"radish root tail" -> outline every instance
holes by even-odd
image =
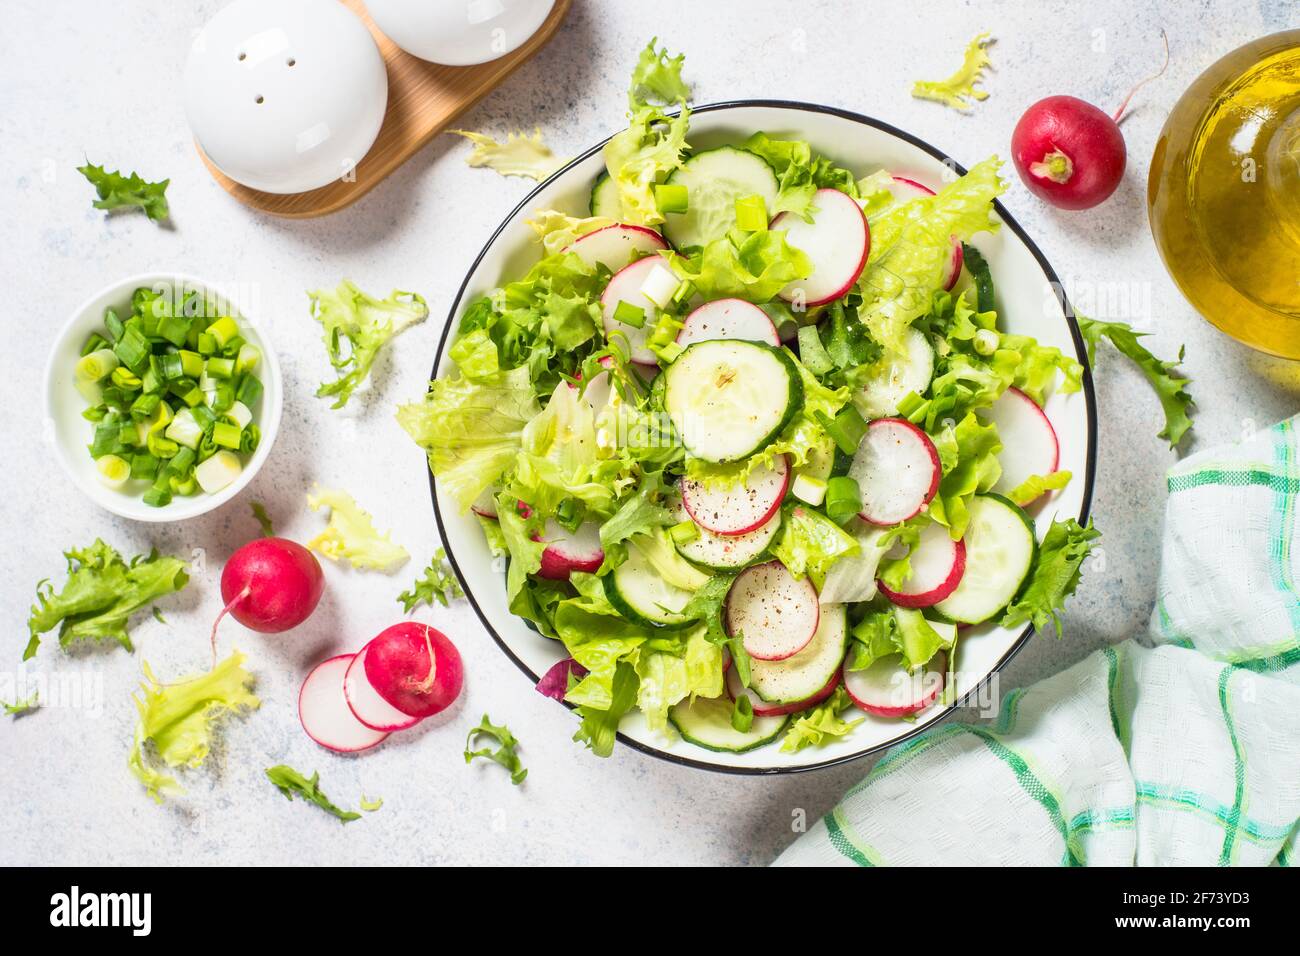
[[[1118,125],[1121,121],[1135,93],[1148,83],[1162,76],[1168,68],[1170,61],[1170,53],[1168,39],[1166,33],[1162,27],[1161,36],[1164,47],[1164,61],[1159,71],[1141,80],[1130,90],[1113,117],[1114,122]]]
[[[244,588],[227,603],[215,619],[211,630],[210,639],[213,666],[215,667],[217,660],[217,633],[220,622],[233,608],[236,604],[243,600],[250,594],[251,584],[246,584]]]
[[[423,625],[425,641],[429,659],[429,669],[425,679],[413,684],[414,688],[423,694],[431,690],[434,684],[436,672],[436,660],[430,637],[430,629],[427,625]]]

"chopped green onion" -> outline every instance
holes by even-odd
[[[156,393],[143,393],[135,399],[129,409],[130,414],[135,418],[146,419],[153,415],[161,402],[161,396]]]
[[[613,314],[613,320],[638,329],[644,327],[646,319],[645,310],[624,300],[620,300],[617,305]]]
[[[157,326],[157,334],[175,346],[180,347],[185,346],[190,326],[189,320],[183,316],[167,315],[160,319]]]
[[[181,447],[173,457],[167,462],[166,469],[172,475],[184,475],[196,463],[197,457],[196,453],[191,447]]]
[[[112,452],[118,445],[119,426],[117,420],[105,418],[95,428],[90,449],[90,453],[93,458],[98,458]]]
[[[995,330],[989,329],[981,329],[976,332],[973,341],[973,346],[976,353],[982,356],[992,356],[996,351],[1000,342],[999,334]]]
[[[186,350],[180,350],[179,354],[184,375],[196,379],[204,372],[205,364],[203,357],[197,352]]]
[[[236,402],[234,389],[230,384],[222,383],[217,386],[209,404],[215,413],[223,413],[231,409]]]
[[[105,325],[113,342],[120,340],[124,331],[124,324],[113,309],[106,309],[104,319]]]
[[[194,474],[190,474],[183,477],[176,475],[170,476],[169,481],[172,490],[175,494],[183,496],[190,496],[196,494],[199,489],[198,483]]]
[[[163,380],[170,382],[181,379],[185,376],[184,364],[180,352],[163,354],[159,359],[159,367]]]
[[[213,426],[212,435],[213,442],[219,446],[231,449],[239,449],[241,442],[241,430],[238,426],[225,422],[218,422]]]
[[[78,360],[75,370],[77,378],[85,382],[98,382],[109,376],[120,365],[118,353],[110,349],[100,349],[84,356]]]
[[[148,431],[147,427],[142,428],[138,427],[143,423],[138,423],[132,420],[128,420],[120,423],[118,434],[118,443],[129,448],[142,445],[147,441]]]
[[[169,459],[175,455],[181,446],[177,443],[166,437],[160,432],[151,431],[146,441],[146,447],[150,454],[162,459]]]
[[[201,404],[188,409],[205,433],[213,426],[217,423],[218,419],[216,414],[206,405]]]
[[[104,405],[96,405],[87,408],[81,412],[83,419],[92,422],[98,422],[102,420],[108,411]]]
[[[156,477],[160,461],[156,456],[147,452],[138,452],[132,456],[131,465],[131,477],[151,480]]]
[[[755,194],[737,198],[735,202],[735,213],[737,227],[748,232],[762,231],[768,228],[769,219],[763,197]]]
[[[241,376],[254,371],[259,363],[261,356],[260,348],[250,343],[243,343],[240,348],[236,359],[235,374]]]
[[[699,528],[692,520],[686,520],[669,528],[669,534],[676,545],[684,545],[696,540],[699,536]]]
[[[225,415],[242,429],[247,427],[252,422],[252,412],[241,402],[235,401]]]
[[[197,385],[187,378],[177,383],[173,383],[168,389],[190,408],[204,402],[204,395]]]
[[[746,734],[751,730],[754,716],[752,701],[748,694],[741,694],[735,700],[730,721],[732,728],[739,733]]]
[[[684,327],[684,323],[669,313],[661,314],[652,333],[647,339],[647,345],[654,350],[665,347],[674,341],[679,333]]]
[[[923,413],[929,403],[914,391],[910,391],[897,402],[897,410],[898,414],[915,422],[913,416],[919,412]]]
[[[96,465],[99,475],[100,481],[107,486],[113,488],[121,487],[130,476],[131,470],[130,464],[122,458],[114,454],[107,454],[96,459]]]
[[[85,341],[79,354],[83,357],[101,349],[107,349],[111,351],[111,343],[98,333],[94,333]]]
[[[232,317],[226,316],[221,318],[207,327],[206,333],[212,336],[217,345],[218,349],[223,349],[235,338],[239,335],[238,325]]]
[[[172,499],[172,494],[170,478],[165,471],[160,471],[153,486],[147,491],[143,497],[145,504],[155,507],[162,507],[170,503]]]
[[[234,377],[236,370],[236,361],[231,359],[215,357],[208,359],[205,373],[214,378],[228,379]]]
[[[175,416],[164,432],[166,438],[191,449],[196,448],[203,435],[203,429],[196,420],[192,411],[188,408],[183,408],[176,412]]]
[[[674,305],[681,305],[687,302],[697,291],[694,283],[689,280],[683,280],[678,286],[673,295],[671,301]]]
[[[799,328],[797,334],[800,358],[804,365],[815,375],[824,375],[834,370],[835,366],[834,362],[822,343],[817,327],[813,325],[807,325]]]
[[[850,404],[841,410],[833,420],[823,412],[819,410],[815,412],[815,417],[842,452],[848,455],[854,455],[866,430],[866,422],[854,406]]]
[[[835,476],[828,481],[825,502],[825,509],[827,516],[838,523],[843,524],[861,511],[862,505],[859,486],[854,478],[846,476]]]
[[[655,352],[665,363],[670,364],[685,350],[676,341],[672,341],[663,346],[656,349]]]
[[[198,336],[196,346],[198,352],[205,356],[210,356],[214,355],[219,351],[216,339],[205,331]]]
[[[231,451],[219,451],[210,458],[199,464],[195,470],[195,478],[200,486],[205,492],[214,493],[227,486],[238,477],[242,470],[239,460]]]
[[[679,214],[687,212],[689,207],[689,198],[687,186],[675,184],[659,184],[654,186],[654,194],[655,202],[660,212]]]
[[[242,434],[240,447],[240,451],[245,454],[252,454],[257,448],[260,441],[260,429],[256,424],[251,424],[242,430]]]

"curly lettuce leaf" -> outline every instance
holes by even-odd
[[[953,540],[963,537],[969,521],[969,501],[975,494],[989,491],[1001,476],[1001,465],[996,456],[1003,446],[994,423],[984,424],[972,411],[956,425],[945,425],[939,433],[931,436],[940,457],[943,474],[938,492],[927,509],[930,517],[947,527]]]
[[[966,174],[943,187],[937,194],[891,206],[871,220],[871,246],[868,263],[856,287],[863,298],[858,314],[879,344],[898,353],[904,351],[904,331],[911,323],[930,310],[933,292],[942,289],[950,264],[952,238],[966,241],[981,231],[996,232],[1001,225],[994,217],[994,200],[1006,187],[999,175],[1000,162],[995,156],[974,166]]]
[[[178,559],[158,555],[156,551],[147,556],[137,556],[128,564],[117,551],[99,538],[90,546],[65,552],[68,575],[62,590],[57,593],[47,579],[37,585],[36,603],[31,607],[28,621],[29,641],[22,657],[26,661],[37,652],[41,635],[60,625],[59,642],[63,648],[78,639],[115,640],[129,651],[134,651],[128,630],[129,617],[158,597],[181,590],[189,580],[184,563]]]
[[[341,490],[321,488],[317,486],[315,492],[307,495],[307,503],[315,512],[328,507],[330,514],[326,528],[307,543],[306,548],[334,561],[346,560],[357,570],[375,570],[391,574],[409,559],[410,555],[403,547],[391,541],[388,533],[381,534],[375,527],[371,515],[360,507],[350,494]]]
[[[314,772],[310,779],[287,765],[278,765],[265,771],[266,776],[291,803],[296,795],[336,817],[343,824],[361,818],[359,813],[352,811],[346,811],[331,802],[319,786],[319,772]],[[379,809],[373,805],[365,809]]]
[[[786,731],[780,750],[784,753],[795,753],[808,746],[819,746],[836,737],[842,737],[864,721],[863,716],[847,722],[840,715],[852,706],[852,701],[841,683],[826,701],[796,717]]]
[[[1043,475],[1031,475],[1014,488],[1006,491],[1006,497],[1018,506],[1024,506],[1034,501],[1047,492],[1062,489],[1067,486],[1072,478],[1072,471],[1062,470]]]
[[[642,474],[635,491],[621,499],[613,515],[601,523],[600,532],[601,545],[605,555],[604,568],[614,568],[626,558],[626,541],[636,535],[652,533],[654,529],[674,524],[674,514],[669,505],[670,490],[664,485],[662,471],[649,471]]]
[[[0,709],[4,710],[5,715],[17,718],[24,716],[40,708],[39,690],[25,698],[17,699],[12,703],[0,701]]]
[[[811,275],[812,263],[806,254],[788,243],[785,232],[761,230],[748,234],[737,243],[730,235],[715,239],[690,256],[671,253],[668,258],[671,266],[679,278],[690,281],[705,300],[733,297],[761,304],[773,298],[790,282]]]
[[[763,158],[777,174],[779,186],[777,201],[771,213],[789,211],[811,221],[813,210],[814,193],[820,188],[835,188],[855,198],[859,197],[858,182],[851,172],[837,166],[827,158],[814,153],[809,143],[797,140],[777,140],[760,131],[752,135],[742,144],[743,148]]]
[[[1101,536],[1090,520],[1087,526],[1082,526],[1072,518],[1063,522],[1054,520],[1041,542],[1034,568],[1029,579],[1018,596],[1006,610],[999,622],[1003,627],[1016,627],[1029,622],[1039,631],[1050,622],[1059,638],[1062,634],[1059,613],[1063,610],[1066,599],[1075,592],[1082,574],[1082,565]]]
[[[529,773],[517,753],[518,741],[507,726],[492,724],[489,715],[485,713],[479,724],[470,730],[467,736],[464,757],[467,765],[477,758],[485,758],[502,766],[509,772],[512,784],[517,786],[523,783]],[[485,747],[476,750],[471,749],[478,737],[489,737],[499,745],[495,748]]]
[[[988,33],[980,33],[967,46],[961,67],[943,81],[915,81],[911,92],[914,97],[938,102],[962,112],[969,112],[974,102],[985,100],[989,95],[985,90],[975,88],[975,84],[982,82],[984,70],[992,64],[985,48],[993,41]]]
[[[447,562],[444,549],[440,546],[434,552],[430,562],[421,577],[417,579],[410,589],[399,594],[397,600],[408,614],[421,603],[432,606],[435,600],[444,607],[448,607],[451,600],[455,600],[464,596],[459,583]]]
[[[637,705],[652,730],[661,733],[667,731],[667,711],[675,704],[691,696],[712,698],[721,696],[723,689],[722,648],[707,639],[705,627],[697,627],[688,632],[685,637],[676,639],[680,644],[664,650],[642,650],[634,666],[638,677]]]
[[[464,512],[486,490],[496,484],[513,462],[519,449],[524,428],[541,410],[534,395],[528,368],[520,367],[477,383],[463,376],[435,380],[422,400],[399,406],[396,415],[398,423],[427,454],[430,469],[442,487]]]
[[[539,181],[545,179],[559,168],[563,163],[542,140],[540,128],[535,128],[533,135],[529,136],[521,131],[508,133],[507,141],[502,143],[482,133],[459,129],[451,129],[447,132],[463,137],[473,144],[473,148],[466,161],[469,166],[490,168],[503,176],[515,176],[533,179]]]
[[[584,743],[596,756],[605,757],[611,756],[615,744],[618,727],[622,719],[635,704],[638,690],[638,679],[634,668],[629,663],[620,663],[611,682],[611,693],[608,706],[602,708],[580,704],[576,709],[581,718],[581,723],[573,738],[577,742]]]
[[[146,181],[134,172],[127,176],[118,171],[110,172],[103,167],[88,163],[76,169],[95,187],[98,198],[92,203],[95,208],[108,211],[125,208],[141,208],[152,222],[169,218],[169,208],[165,195],[170,179],[152,183]]]
[[[325,343],[330,362],[338,375],[334,382],[323,383],[317,390],[317,397],[335,397],[332,408],[340,408],[346,405],[355,390],[365,381],[380,350],[391,338],[410,326],[423,321],[429,312],[425,299],[415,293],[395,290],[383,300],[363,292],[351,280],[344,280],[334,290],[324,289],[308,293],[312,316],[323,325]]]
[[[589,672],[565,696],[570,703],[598,710],[607,710],[614,706],[616,696],[615,679],[621,661],[635,666],[641,647],[657,636],[653,630],[626,620],[609,603],[604,594],[603,578],[576,572],[570,577],[578,596],[560,601],[555,610],[555,628],[571,657]]]
[[[605,217],[573,217],[555,210],[537,210],[526,223],[533,230],[548,256],[560,253],[578,238],[591,232],[616,224],[616,220]]]
[[[640,52],[637,63],[632,72],[629,88],[629,110],[636,111],[649,103],[668,104],[684,102],[690,98],[689,88],[681,76],[685,55],[668,56],[666,48],[656,48],[657,36]]]
[[[231,655],[204,673],[187,676],[170,683],[159,683],[146,661],[142,662],[145,678],[138,696],[132,696],[138,712],[138,721],[128,761],[130,769],[155,801],[161,802],[163,795],[183,792],[175,779],[159,768],[198,767],[203,764],[211,748],[217,723],[228,714],[238,715],[260,707],[260,699],[250,691],[255,678],[243,666],[246,656],[234,650]]]
[[[1104,338],[1122,354],[1131,360],[1147,379],[1158,398],[1165,416],[1165,425],[1157,436],[1167,440],[1172,448],[1177,446],[1192,424],[1190,410],[1194,402],[1188,388],[1190,380],[1177,371],[1177,367],[1184,359],[1184,349],[1180,348],[1177,361],[1168,362],[1158,359],[1139,342],[1140,338],[1150,333],[1137,332],[1123,322],[1105,322],[1078,315],[1077,320],[1088,350],[1089,363],[1095,366],[1095,354],[1098,343]]]
[[[827,574],[839,560],[861,553],[859,542],[836,523],[810,507],[800,504],[791,504],[783,509],[782,527],[771,547],[771,552],[797,578],[808,575],[819,590],[824,584]]]

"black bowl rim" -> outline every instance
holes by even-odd
[[[1031,624],[977,685],[935,719],[885,743],[816,763],[794,766],[744,767],[726,766],[663,751],[618,732],[618,741],[637,751],[677,765],[723,773],[745,775],[766,775],[805,772],[841,765],[885,750],[938,726],[973,697],[977,699],[990,680],[1018,654],[1035,630]],[[1078,521],[1085,524],[1091,509],[1095,477],[1097,442],[1097,417],[1094,385],[1082,334],[1058,276],[1037,245],[998,200],[994,206],[1001,220],[1029,249],[1052,287],[1068,324],[1078,360],[1084,368],[1082,383],[1086,407],[1088,442],[1083,499]],[[966,168],[929,143],[886,122],[856,112],[824,105],[775,99],[747,99],[713,103],[692,108],[693,115],[739,108],[774,108],[830,115],[886,132],[922,150],[964,176]],[[451,306],[429,378],[435,379],[469,281],[508,224],[543,190],[568,171],[603,148],[609,136],[565,164],[531,190],[501,221],[472,263]],[[535,684],[542,678],[520,659],[497,632],[474,597],[469,582],[450,549],[432,475],[423,456],[421,462],[428,477],[436,524],[450,563],[472,608],[493,640],[512,662]]]

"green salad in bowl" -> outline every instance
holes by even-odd
[[[896,156],[951,173],[901,134],[862,133],[881,156],[854,154],[854,167],[817,147],[842,131],[840,116],[812,120],[807,141],[780,131],[799,111],[777,103],[716,106],[697,143],[681,65],[650,44],[633,74],[629,127],[540,187],[534,198],[572,195],[574,177],[585,178],[588,208],[530,208],[533,249],[507,257],[490,243],[467,284],[484,292],[457,305],[439,374],[422,400],[400,407],[398,420],[429,456],[440,522],[453,559],[486,624],[546,693],[571,704],[582,718],[577,738],[608,755],[620,730],[642,747],[704,765],[767,770],[815,765],[805,752],[826,747],[841,760],[906,734],[968,693],[1014,651],[1027,625],[1052,621],[1075,586],[1094,531],[1044,510],[1060,495],[1082,519],[1088,491],[1067,491],[1075,464],[1091,479],[1091,437],[1077,407],[1060,439],[1051,409],[1086,385],[1077,336],[1061,312],[1038,319],[1055,343],[1007,327],[996,306],[1000,297],[1032,302],[1047,269],[1027,242],[988,258],[978,247],[1004,227],[995,199],[1004,188],[996,158],[927,187],[915,169],[886,165]],[[503,596],[490,595],[480,573],[490,553],[506,568]],[[502,636],[506,614],[527,622],[534,639]],[[1006,295],[999,293],[998,257],[1015,265]],[[472,514],[482,545],[470,545],[465,515]]]

